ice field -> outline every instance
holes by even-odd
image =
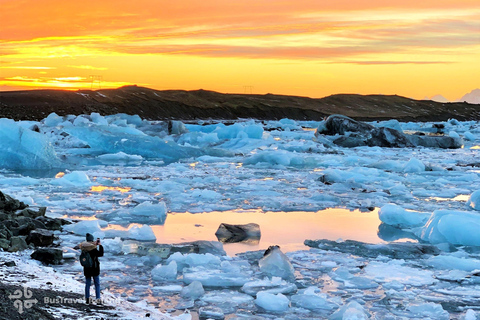
[[[0,190],[30,205],[47,207],[47,216],[68,218],[77,221],[58,234],[68,257],[79,254],[72,249],[89,232],[102,239],[106,254],[101,260],[103,288],[132,302],[145,301],[176,317],[202,317],[238,319],[477,319],[480,307],[480,178],[480,124],[476,122],[443,121],[446,135],[463,139],[461,149],[359,147],[346,149],[332,144],[333,136],[315,137],[315,129],[323,124],[319,122],[290,120],[264,121],[247,120],[230,122],[200,121],[194,123],[147,121],[137,116],[117,115],[104,117],[97,114],[62,117],[52,114],[41,122],[0,120]],[[206,242],[203,253],[175,253],[166,259],[157,251],[141,252],[144,247],[201,240],[216,241],[215,232],[221,222],[234,224],[259,223],[262,234],[260,240],[242,243]],[[370,124],[396,128],[408,132],[432,133],[432,123],[401,123],[390,121]],[[64,265],[55,267],[59,271],[83,280],[79,262],[67,258]],[[264,252],[270,245],[279,245],[280,249],[262,258]],[[189,308],[192,314],[181,314]]]

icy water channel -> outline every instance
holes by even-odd
[[[239,210],[223,212],[209,212],[197,214],[183,213],[170,213],[164,225],[151,226],[157,238],[157,243],[176,243],[203,240],[217,241],[215,233],[221,223],[234,224],[241,224],[256,223],[260,226],[261,236],[260,240],[244,241],[237,243],[224,243],[224,248],[228,255],[232,256],[238,253],[249,251],[263,250],[272,245],[279,245],[283,251],[294,251],[308,249],[303,244],[305,239],[327,239],[331,240],[346,239],[355,240],[370,243],[378,243],[382,241],[377,234],[379,224],[378,209],[371,212],[350,211],[345,209],[332,208],[314,212],[264,212],[260,210]]]

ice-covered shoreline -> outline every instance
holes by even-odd
[[[108,253],[103,262],[105,284],[114,294],[130,301],[147,300],[168,312],[184,308],[214,313],[217,307],[228,316],[269,318],[280,316],[290,319],[343,318],[348,312],[364,318],[369,316],[384,319],[475,319],[475,313],[480,307],[474,299],[479,282],[476,267],[480,262],[477,250],[479,242],[474,232],[479,220],[477,216],[480,181],[477,168],[479,123],[452,121],[442,123],[446,134],[464,141],[463,149],[391,148],[368,147],[344,148],[331,144],[333,138],[315,139],[314,132],[319,122],[284,120],[263,123],[253,120],[244,120],[228,126],[222,123],[191,124],[144,121],[137,116],[122,115],[103,117],[97,114],[81,116],[59,117],[53,114],[41,122],[3,122],[10,132],[3,131],[11,140],[2,146],[10,151],[0,162],[13,170],[0,172],[0,189],[29,204],[48,207],[46,215],[86,221],[67,227],[59,234],[64,248],[71,250],[82,238],[88,229],[103,239]],[[171,212],[196,213],[255,209],[288,213],[300,211],[316,212],[331,207],[368,211],[380,208],[380,235],[385,242],[408,241],[418,254],[411,257],[385,255],[385,247],[377,244],[367,244],[369,256],[359,249],[354,253],[347,251],[348,242],[339,240],[336,249],[321,247],[285,253],[295,270],[295,280],[281,280],[266,276],[258,265],[262,252],[250,252],[235,257],[208,253],[186,253],[165,259],[156,254],[142,255],[130,253],[134,245],[125,240],[161,242],[161,233],[154,233],[152,226],[168,225]],[[400,123],[392,121],[378,124],[428,134],[433,130],[432,123]],[[194,299],[183,297],[181,292],[195,281],[201,282],[205,292]],[[79,280],[81,269],[78,263],[69,262],[57,269]],[[418,243],[431,244],[439,250],[426,254],[414,246]],[[280,287],[280,291],[257,294],[251,287]],[[52,168],[44,176],[24,170],[29,166],[35,169]],[[28,148],[30,142],[39,140],[40,150]],[[125,275],[136,275],[132,281],[125,280]],[[329,237],[319,233],[315,240]],[[25,144],[14,144],[20,137]],[[224,301],[237,301],[227,306]]]

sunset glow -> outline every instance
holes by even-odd
[[[274,93],[320,97],[334,93],[395,94],[416,98],[440,94],[453,101],[480,85],[480,2],[471,0],[423,1],[312,1],[222,1],[210,0],[166,1],[160,0],[116,1],[0,0],[2,25],[0,35],[0,90],[13,90],[39,88],[84,89],[111,88],[133,84],[159,89],[205,89],[223,92]]]

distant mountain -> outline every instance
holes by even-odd
[[[451,102],[448,99],[443,96],[439,94],[436,95],[430,98],[430,100],[437,102],[446,103]]]
[[[443,121],[452,118],[460,120],[480,120],[480,106],[466,103],[441,103],[428,100],[415,100],[395,95],[373,95],[339,94],[317,99],[303,97],[268,94],[264,95],[246,94],[226,94],[203,90],[188,91],[180,90],[160,91],[138,86],[127,86],[115,89],[69,91],[61,90],[39,90],[0,92],[0,116],[20,120],[42,120],[54,111],[59,115],[72,114],[76,115],[97,112],[103,115],[120,113],[137,114],[144,119],[155,120],[177,119],[184,120],[211,119],[228,119],[251,118],[262,120],[269,120],[287,118],[298,120],[320,120],[331,114],[342,114],[358,120],[369,121],[395,119],[402,121]]]
[[[460,102],[467,102],[473,104],[480,104],[480,89],[475,89],[468,93],[463,96],[463,97],[458,100]]]

